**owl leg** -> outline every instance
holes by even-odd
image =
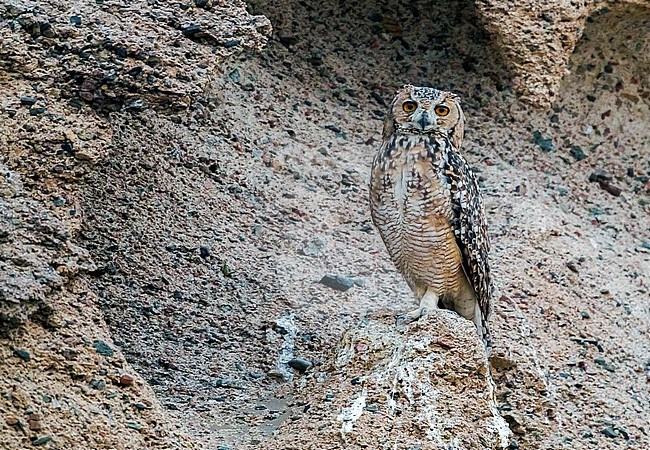
[[[462,277],[460,293],[453,303],[453,309],[460,315],[474,323],[477,329],[478,336],[482,338],[486,345],[486,348],[489,347],[489,342],[490,338],[488,330],[480,308],[476,294],[466,277]]]
[[[417,309],[399,315],[396,319],[398,323],[410,323],[428,315],[433,310],[438,309],[439,297],[431,289],[427,289],[423,296],[421,297],[419,305]]]

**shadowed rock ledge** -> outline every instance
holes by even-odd
[[[266,449],[360,449],[364,448],[383,449],[497,449],[508,447],[510,431],[506,422],[498,413],[484,350],[471,323],[447,311],[436,311],[425,319],[405,327],[396,327],[394,313],[384,312],[367,319],[343,335],[324,372],[315,374],[300,395],[296,396],[296,409],[302,409],[302,414],[280,428]]]

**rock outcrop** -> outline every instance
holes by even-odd
[[[434,311],[430,316],[403,329],[395,325],[395,314],[390,312],[373,316],[345,333],[322,372],[313,374],[306,388],[295,396],[294,412],[303,410],[279,430],[265,449],[372,449],[415,448],[431,450],[470,449],[500,449],[509,446],[510,428],[499,414],[484,349],[473,328],[473,324],[448,311]]]
[[[575,47],[582,35],[586,22],[591,16],[606,12],[610,9],[623,7],[631,5],[637,8],[647,10],[650,5],[646,0],[624,0],[614,1],[592,0],[581,1],[557,0],[540,2],[535,0],[517,1],[491,0],[477,0],[476,5],[482,16],[485,28],[492,34],[498,46],[505,56],[505,60],[513,73],[513,85],[523,98],[534,105],[547,107],[554,102],[562,78],[566,75],[569,61]]]

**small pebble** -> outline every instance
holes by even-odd
[[[105,356],[113,356],[114,352],[114,351],[107,343],[102,340],[98,340],[93,343],[93,346],[98,354]]]
[[[569,269],[575,273],[579,273],[579,269],[576,261],[572,260],[566,263],[566,265]]]
[[[34,116],[42,114],[45,112],[46,108],[42,107],[33,107],[35,108],[30,108],[29,113],[32,116]]]
[[[200,256],[205,259],[211,256],[212,255],[211,250],[209,247],[205,246],[200,246]]]
[[[37,103],[37,99],[33,97],[21,97],[20,99],[21,105],[27,106],[31,106]]]
[[[533,132],[533,137],[535,138],[535,142],[543,151],[547,152],[551,152],[556,150],[555,144],[551,138],[544,138],[541,133],[542,132],[538,131]]]
[[[255,379],[259,379],[264,378],[265,375],[264,372],[258,370],[254,370],[248,373],[248,374],[251,378]]]
[[[134,379],[131,375],[127,374],[122,374],[119,379],[119,384],[123,386],[129,386],[133,384],[134,380]]]
[[[325,128],[336,133],[341,133],[341,129],[339,128],[335,125],[326,125]]]
[[[32,441],[32,445],[34,446],[38,446],[43,445],[51,441],[53,437],[49,436],[45,436],[43,437],[37,438],[36,440]]]
[[[19,424],[19,419],[15,417],[10,417],[6,418],[6,424],[10,426],[14,426]]]
[[[299,253],[305,256],[314,257],[319,257],[324,255],[325,251],[325,244],[322,240],[318,238],[313,239],[302,242],[301,247],[299,250]]]
[[[236,46],[240,45],[240,41],[238,40],[228,40],[222,44],[223,47],[228,48],[236,47]]]
[[[40,420],[38,419],[30,419],[28,422],[29,429],[32,431],[39,431],[42,429],[42,425]]]
[[[306,372],[313,365],[310,361],[300,358],[294,358],[287,362],[289,366],[302,373]]]
[[[332,289],[340,291],[345,292],[354,286],[354,282],[348,278],[342,276],[336,275],[325,275],[320,281],[320,283]]]
[[[191,37],[195,35],[201,31],[201,29],[200,25],[194,24],[185,27],[181,30],[184,36],[189,37]]]
[[[613,438],[618,437],[619,434],[614,428],[610,427],[604,427],[600,432],[606,436],[610,438]]]
[[[26,362],[29,362],[31,359],[30,353],[28,351],[22,350],[14,350],[13,355],[21,359]]]

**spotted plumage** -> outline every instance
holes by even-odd
[[[464,134],[464,116],[457,95],[433,89],[407,85],[398,91],[391,105],[384,125],[383,142],[373,162],[370,189],[370,199],[372,218],[394,263],[420,302],[420,307],[405,316],[416,320],[429,309],[439,307],[456,311],[462,316],[474,322],[481,337],[489,343],[487,320],[490,314],[492,288],[488,258],[489,241],[483,204],[476,177],[459,150]]]

